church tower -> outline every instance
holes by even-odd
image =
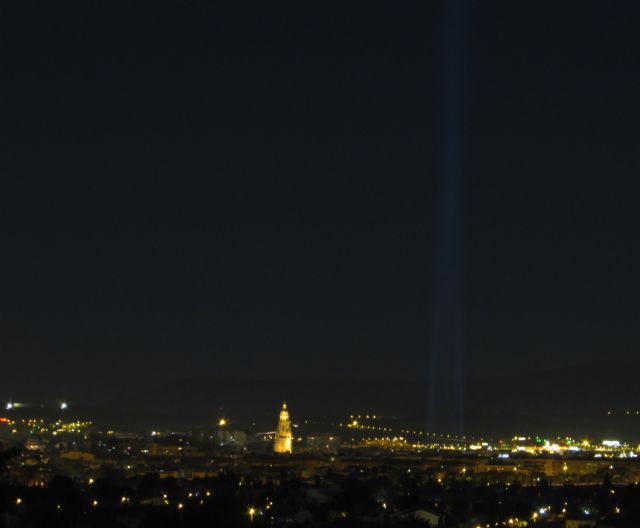
[[[292,453],[292,440],[291,423],[288,412],[286,402],[283,405],[279,415],[279,422],[275,436],[274,451],[276,453]]]

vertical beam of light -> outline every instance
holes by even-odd
[[[443,85],[444,89],[442,123],[443,141],[439,183],[439,215],[436,263],[436,281],[434,298],[431,360],[430,365],[427,414],[428,428],[432,430],[445,430],[463,434],[464,426],[464,302],[462,278],[462,222],[463,212],[461,203],[464,149],[464,96],[468,67],[468,54],[467,41],[470,10],[467,0],[443,0],[443,42],[444,58]]]

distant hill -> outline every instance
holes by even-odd
[[[428,387],[426,381],[406,380],[393,381],[344,379],[269,380],[192,379],[162,384],[146,389],[133,385],[99,399],[94,392],[92,399],[79,392],[72,397],[77,402],[88,402],[86,406],[74,405],[75,412],[132,427],[183,427],[213,423],[217,415],[224,414],[240,424],[255,423],[257,427],[271,427],[282,401],[286,400],[290,406],[294,419],[314,419],[329,422],[342,420],[349,414],[368,413],[396,417],[403,422],[423,426],[426,421]],[[602,363],[595,365],[543,369],[538,372],[512,376],[500,376],[467,380],[465,386],[465,429],[470,433],[481,435],[542,434],[621,436],[630,440],[640,440],[640,415],[628,414],[624,411],[640,411],[640,394],[637,379],[640,363]]]

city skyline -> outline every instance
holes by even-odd
[[[640,2],[616,1],[411,0],[406,2],[308,3],[8,2],[0,12],[0,528],[164,528],[240,527],[638,528],[640,524],[639,274],[640,174],[636,126],[640,121]]]

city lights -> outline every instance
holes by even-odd
[[[255,453],[249,450],[246,434],[232,429],[225,418],[219,418],[208,431],[158,431],[137,433],[109,428],[97,428],[90,423],[58,420],[52,423],[40,418],[7,419],[6,425],[17,429],[25,438],[24,467],[47,467],[45,460],[72,461],[76,470],[84,473],[87,507],[103,513],[113,506],[96,498],[95,471],[104,460],[110,460],[134,480],[154,470],[163,478],[181,479],[185,487],[172,491],[162,491],[153,499],[142,499],[129,494],[116,496],[122,514],[131,510],[130,503],[143,508],[155,505],[187,512],[190,506],[204,506],[212,493],[211,488],[194,485],[198,478],[216,478],[232,466],[238,474],[236,481],[239,496],[250,498],[244,505],[246,515],[253,523],[258,517],[279,515],[272,499],[255,506],[254,490],[263,479],[270,480],[283,471],[306,471],[322,476],[329,469],[339,478],[350,478],[354,465],[359,479],[366,482],[376,464],[383,464],[398,477],[431,481],[443,495],[463,481],[468,485],[507,489],[517,483],[520,490],[538,490],[542,478],[559,490],[563,484],[600,485],[604,471],[619,479],[636,482],[640,477],[630,445],[622,440],[585,443],[569,437],[549,437],[516,435],[490,441],[432,432],[429,436],[408,424],[380,419],[372,422],[373,413],[356,415],[352,420],[337,419],[324,433],[310,433],[313,420],[303,420],[293,437],[288,409],[283,403],[275,431],[255,434],[261,458],[265,456],[265,446],[276,452],[253,466]],[[568,505],[552,509],[550,501],[533,509],[527,521],[511,516],[498,521],[497,526],[522,527],[567,518]],[[392,487],[376,499],[380,511],[387,515],[398,515]],[[274,447],[284,439],[292,441],[303,458],[282,457]],[[620,519],[625,506],[612,485],[606,493],[617,501],[608,511]],[[592,503],[585,501],[576,505],[582,516],[596,517]],[[237,437],[247,443],[220,445],[218,438]],[[324,489],[317,493],[320,500],[326,500]],[[34,485],[46,488],[46,482],[37,481]],[[348,438],[339,433],[349,430]],[[173,468],[166,468],[167,461],[173,464]],[[353,513],[342,512],[348,519]],[[16,507],[23,499],[17,498]]]

